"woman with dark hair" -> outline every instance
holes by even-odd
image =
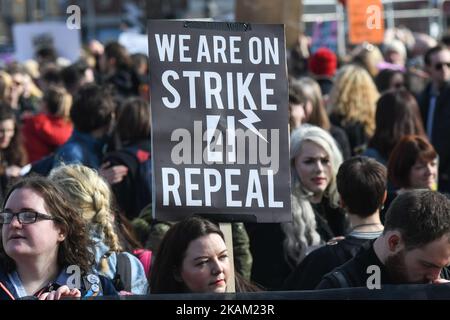
[[[385,166],[392,150],[402,137],[406,135],[420,135],[425,137],[425,134],[418,105],[414,97],[405,89],[395,91],[389,91],[382,95],[378,101],[375,119],[376,125],[375,132],[368,145],[369,148],[363,153],[363,155],[374,158]]]
[[[117,42],[110,42],[105,46],[103,55],[101,56],[99,66],[100,66],[100,70],[105,77],[102,82],[114,85],[119,95],[123,97],[138,96],[139,94],[139,84],[140,84],[138,76],[133,68],[132,61],[125,47]]]
[[[424,136],[410,135],[402,138],[394,148],[389,159],[388,166],[388,177],[395,187],[400,188],[399,192],[409,189],[428,188],[426,189],[437,190],[437,170],[438,155],[433,147]]]
[[[438,168],[438,155],[433,146],[430,144],[425,136],[412,135],[408,135],[401,138],[392,151],[387,165],[388,171],[388,181],[398,190],[394,191],[388,191],[388,196],[386,201],[384,210],[380,213],[383,221],[390,204],[396,196],[410,189],[426,189],[437,190]]]
[[[405,88],[405,78],[403,72],[397,70],[385,69],[380,71],[375,78],[375,83],[378,90],[381,94],[389,90],[396,90],[400,89]]]
[[[22,138],[13,109],[9,105],[0,102],[0,196],[2,200],[8,184],[12,179],[17,178],[20,174],[21,167],[27,163],[27,157],[25,149],[22,142]]]
[[[231,273],[231,264],[222,231],[213,223],[200,217],[192,216],[172,226],[165,235],[161,243],[152,270],[150,282],[151,293],[225,293],[229,284]],[[236,274],[236,292],[260,291],[259,289]]]
[[[93,257],[89,250],[91,243],[85,224],[81,217],[67,201],[67,197],[59,187],[48,179],[41,177],[31,177],[23,180],[12,186],[5,199],[0,214],[0,223],[2,227],[2,241],[0,247],[0,299],[15,299],[27,296],[34,296],[42,300],[59,299],[64,296],[74,297],[117,294],[109,280],[100,276],[90,274],[93,262]],[[80,272],[78,282],[80,287],[69,289],[70,277],[74,274],[73,266],[77,266]]]
[[[102,174],[112,186],[113,191],[116,197],[119,207],[129,219],[137,217],[142,209],[152,201],[151,188],[151,167],[150,148],[151,144],[150,137],[151,130],[150,121],[150,107],[149,103],[139,98],[130,98],[124,102],[118,117],[116,127],[116,131],[120,142],[123,147],[118,150],[106,155],[104,161],[102,168],[117,167],[121,167],[124,175],[121,181],[115,181],[113,170],[102,170]]]

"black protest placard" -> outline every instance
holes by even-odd
[[[284,33],[284,25],[266,25],[234,23],[165,21],[150,20],[148,26],[151,79],[153,188],[153,213],[158,220],[176,221],[192,214],[209,214],[220,220],[246,220],[262,222],[279,222],[291,220],[290,201],[290,188],[288,114],[288,89],[286,71]]]

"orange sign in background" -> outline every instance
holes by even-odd
[[[383,6],[381,0],[347,0],[347,8],[349,28],[349,42],[352,44],[359,44],[365,42],[365,41],[376,44],[382,43],[384,38],[384,21]]]

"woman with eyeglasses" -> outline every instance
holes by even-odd
[[[21,168],[27,163],[27,155],[22,141],[22,137],[18,126],[15,114],[11,107],[5,103],[0,103],[0,198],[3,199],[7,186],[13,180],[19,176]]]
[[[66,200],[67,196],[56,184],[43,177],[31,177],[20,181],[12,186],[5,199],[0,216],[0,222],[2,229],[2,241],[0,247],[0,299],[16,299],[31,296],[41,300],[51,300],[66,297],[78,298],[83,296],[108,295],[113,295],[117,294],[109,280],[94,274],[90,274],[93,262],[93,257],[88,248],[91,244],[86,227],[81,217]]]

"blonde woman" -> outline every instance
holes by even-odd
[[[115,223],[115,218],[111,207],[112,195],[111,191],[107,182],[92,169],[82,165],[73,164],[58,167],[52,170],[50,174],[50,179],[64,188],[70,196],[71,200],[76,207],[79,208],[84,219],[90,226],[91,236],[95,243],[95,260],[97,264],[97,271],[101,274],[109,278],[115,280],[116,289],[130,291],[135,294],[146,294],[148,290],[148,284],[144,269],[140,261],[134,256],[128,253],[123,252],[123,246],[119,238]],[[127,257],[129,262],[127,267],[131,268],[130,272],[127,276],[118,273],[119,265],[123,261],[123,257]],[[122,277],[120,282],[118,276]]]
[[[376,103],[379,97],[379,94],[373,80],[367,71],[361,67],[354,65],[348,65],[340,69],[331,92],[329,102],[330,120],[333,124],[342,128],[345,130],[349,139],[352,155],[357,155],[361,153],[365,150],[368,141],[373,135],[375,128],[375,119]]]
[[[319,127],[304,124],[299,128],[292,132],[290,150],[292,181],[291,207],[293,218],[293,222],[278,224],[267,224],[249,225],[248,232],[250,237],[253,260],[252,281],[272,290],[280,289],[285,279],[304,258],[309,251],[334,237],[344,235],[348,224],[345,215],[338,207],[338,196],[336,184],[336,177],[337,171],[342,161],[342,156],[334,140],[329,133]]]
[[[378,65],[384,62],[383,54],[378,47],[370,43],[365,42],[360,45],[354,48],[350,55],[352,63],[359,65],[366,69],[369,73],[372,78],[374,78],[378,75],[379,71]]]

